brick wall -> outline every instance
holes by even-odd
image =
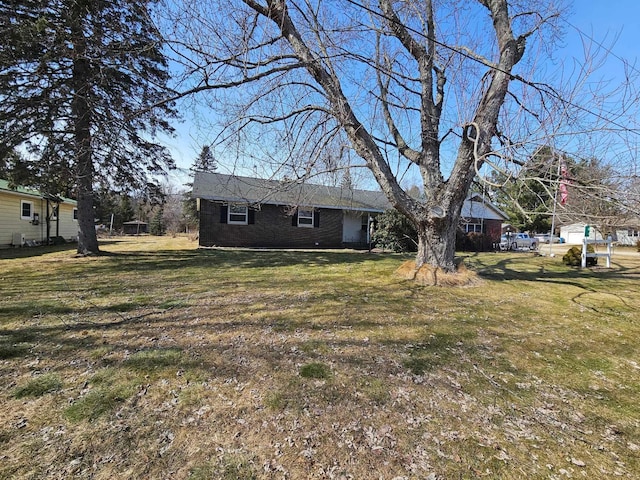
[[[318,217],[318,226],[313,228],[292,226],[293,219],[285,207],[272,205],[262,205],[260,209],[254,211],[250,216],[251,224],[247,225],[237,225],[220,222],[223,214],[223,204],[204,200],[200,200],[200,237],[199,242],[201,246],[263,247],[284,248],[342,248],[342,226],[343,214],[342,210],[319,209],[316,213]]]
[[[484,221],[485,225],[485,234],[490,238],[492,242],[499,242],[501,234],[501,228],[502,222],[499,220],[488,219]]]

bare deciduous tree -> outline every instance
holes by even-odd
[[[342,0],[315,2],[307,0],[219,0],[166,5],[171,20],[167,34],[184,76],[177,88],[182,94],[206,93],[207,106],[223,105],[226,120],[219,144],[244,137],[253,139],[245,153],[266,162],[277,159],[272,173],[294,172],[303,179],[319,171],[337,169],[342,159],[325,153],[352,150],[371,173],[394,207],[409,218],[418,232],[417,267],[426,265],[454,272],[455,237],[462,205],[474,178],[486,165],[498,170],[512,168],[560,131],[568,132],[561,122],[570,122],[577,129],[573,91],[564,96],[534,75],[545,49],[552,50],[559,14],[555,2],[489,0],[440,2],[435,0]],[[418,171],[424,193],[419,200],[400,187],[408,170]]]

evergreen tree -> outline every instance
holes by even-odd
[[[417,250],[417,233],[414,227],[408,219],[395,209],[390,209],[377,216],[375,222],[375,227],[372,238],[376,245],[382,248],[396,252],[413,252]]]
[[[153,216],[149,227],[150,229],[150,234],[160,236],[165,233],[164,216],[164,211],[163,207],[158,207]]]
[[[158,131],[171,132],[167,120],[176,114],[167,100],[168,67],[162,52],[161,36],[150,19],[149,9],[156,1],[112,0],[3,0],[0,4],[0,33],[3,40],[0,52],[0,158],[18,146],[29,152],[34,171],[42,171],[48,193],[65,193],[72,188],[78,201],[79,253],[90,254],[99,252],[94,224],[94,185],[99,179],[109,185],[141,187],[147,185],[147,172],[158,173],[173,164],[167,150],[150,140]]]
[[[213,172],[217,171],[217,163],[214,157],[209,145],[204,145],[202,148],[200,153],[190,168],[191,172],[193,176],[196,172]]]
[[[6,152],[4,157],[0,157],[0,178],[7,180],[10,186],[14,188],[17,186],[31,186],[30,179],[34,173],[30,171],[28,163],[24,161],[22,155],[18,152],[14,150],[10,151]]]
[[[492,183],[502,185],[496,192],[492,201],[509,216],[510,222],[520,230],[543,233],[550,232],[555,201],[556,219],[561,223],[586,222],[600,225],[604,231],[611,230],[624,214],[624,209],[619,199],[624,194],[621,186],[616,184],[616,175],[611,166],[597,159],[575,159],[546,146],[539,149],[522,167],[517,177],[507,177],[501,173],[494,173],[491,179]],[[563,202],[560,192],[560,182],[565,182],[568,198]]]
[[[124,194],[120,196],[120,201],[116,209],[115,214],[115,223],[119,229],[121,228],[123,223],[136,219],[135,210],[129,195]]]
[[[182,208],[185,224],[190,228],[194,227],[197,228],[199,224],[199,217],[197,209],[197,202],[195,198],[193,198],[192,192],[185,192],[183,195],[182,204]]]
[[[196,172],[207,172],[211,173],[217,171],[217,163],[209,145],[204,145],[202,148],[200,153],[190,168],[192,178],[194,177]],[[182,205],[183,203],[184,218],[188,225],[197,227],[199,223],[199,219],[196,200],[193,196],[191,191],[184,193]],[[189,187],[193,187],[193,181],[185,185]]]
[[[503,186],[497,190],[493,199],[497,206],[508,214],[510,223],[520,230],[544,233],[550,231],[552,221],[551,216],[558,177],[558,170],[559,160],[558,155],[550,147],[546,146],[539,149],[522,168],[517,178],[508,177],[503,173],[494,173],[491,182]]]

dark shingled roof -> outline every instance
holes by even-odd
[[[196,172],[193,187],[193,197],[213,201],[245,203],[250,204],[271,204],[347,210],[382,212],[392,207],[381,191],[360,190],[288,181],[269,180],[215,173]]]

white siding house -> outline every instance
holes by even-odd
[[[640,225],[633,227],[616,227],[612,230],[611,234],[613,241],[620,245],[635,245],[640,239]],[[568,225],[562,226],[560,230],[560,236],[563,237],[568,244],[581,244],[583,241],[586,223],[575,223]],[[592,240],[603,240],[604,236],[597,228],[597,226],[591,226],[589,238]]]
[[[36,190],[20,187],[12,189],[7,181],[0,179],[0,247],[15,246],[21,246],[26,243],[47,241],[47,216],[49,216],[49,238],[60,236],[67,240],[76,240],[78,235],[77,216],[77,202],[72,199],[47,197]]]

